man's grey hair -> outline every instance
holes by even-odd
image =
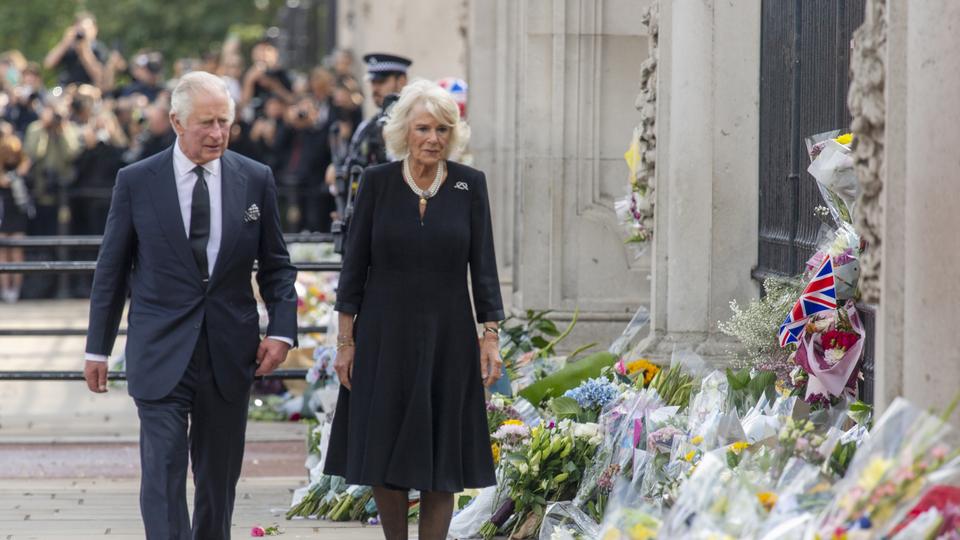
[[[193,71],[182,76],[171,94],[170,103],[170,110],[182,123],[186,122],[193,110],[193,100],[196,95],[202,93],[214,94],[219,92],[229,100],[229,119],[232,124],[235,117],[235,103],[226,84],[220,77],[204,71]]]

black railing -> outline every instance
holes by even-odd
[[[93,272],[96,267],[96,261],[31,261],[16,263],[0,263],[0,273],[47,273],[62,274]],[[98,247],[103,239],[99,236],[37,236],[39,237],[0,238],[0,247],[36,247],[57,248]],[[0,371],[0,381],[49,381],[84,380],[83,371],[37,371]],[[81,336],[86,335],[86,329],[73,327],[17,328],[0,328],[0,337]],[[284,234],[284,238],[287,243],[331,243],[333,239],[332,235],[323,233]],[[321,272],[338,272],[342,266],[337,262],[300,262],[294,264],[298,271]],[[288,369],[275,371],[271,374],[257,379],[302,379],[306,376],[307,370]],[[327,326],[304,326],[298,328],[298,335],[327,332]],[[108,380],[126,380],[126,373],[122,371],[109,371]],[[121,328],[118,333],[125,335],[127,329]],[[261,327],[261,333],[265,333],[267,329]]]
[[[853,32],[863,23],[866,0],[763,0],[761,4],[761,46],[759,122],[759,230],[758,263],[751,276],[760,281],[771,276],[793,276],[802,272],[805,262],[814,252],[820,239],[821,222],[813,209],[823,203],[815,181],[806,171],[808,161],[804,137],[850,125],[851,118],[847,106],[850,49]],[[861,397],[868,401],[873,395],[873,310],[868,306],[859,306],[868,332],[862,367],[865,379],[861,389]]]

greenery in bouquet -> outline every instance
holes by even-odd
[[[658,369],[646,387],[655,389],[666,406],[677,406],[681,410],[686,409],[689,404],[696,382],[693,375],[688,372],[679,364],[675,364],[666,369]]]
[[[743,346],[743,351],[736,351],[740,366],[775,372],[781,381],[787,380],[790,371],[793,367],[788,358],[789,352],[780,347],[778,333],[779,327],[807,284],[798,279],[768,278],[763,281],[763,295],[744,308],[735,300],[729,303],[733,314],[729,320],[719,322],[718,327],[721,332],[737,339]]]
[[[555,322],[547,316],[552,312],[548,310],[541,311],[527,310],[522,318],[511,314],[502,322],[500,332],[500,348],[502,360],[509,363],[517,360],[526,353],[533,353],[538,356],[549,354],[555,344],[551,346],[552,340],[560,338],[561,333]]]
[[[499,465],[503,480],[499,485],[506,490],[506,499],[496,498],[504,501],[488,522],[480,530],[480,535],[489,540],[503,528],[510,528],[510,535],[515,538],[527,538],[536,533],[549,502],[571,499],[577,491],[583,474],[593,457],[603,438],[598,424],[581,424],[564,420],[551,426],[539,425],[530,430],[528,435],[519,445],[516,450],[504,453]]]
[[[619,358],[608,352],[604,351],[591,354],[580,360],[569,363],[562,369],[528,386],[520,391],[519,395],[535,406],[539,406],[547,400],[563,395],[567,391],[580,385],[583,381],[600,376],[606,368],[610,368]]]
[[[765,396],[772,401],[776,391],[775,386],[777,378],[776,373],[769,371],[759,371],[755,369],[742,369],[736,372],[727,367],[725,371],[728,385],[728,402],[731,408],[742,414],[757,403],[761,396]]]

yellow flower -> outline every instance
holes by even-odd
[[[761,492],[757,494],[757,498],[760,504],[768,511],[770,511],[776,503],[778,499],[777,493],[771,492]]]
[[[690,450],[684,457],[684,459],[688,462],[692,462],[693,458],[695,457],[696,451],[697,450]]]
[[[693,438],[692,438],[690,442],[695,445],[697,445],[701,444],[704,440],[702,436],[698,435]]]
[[[743,441],[739,441],[731,444],[730,448],[734,453],[739,454],[743,450],[749,447],[749,443]]]
[[[609,528],[603,535],[602,540],[621,540],[622,537],[618,529],[613,528]]]
[[[879,458],[872,459],[864,470],[858,484],[864,491],[872,491],[879,483],[885,474],[890,468],[892,464],[890,460]]]
[[[657,537],[657,531],[650,528],[642,524],[637,524],[631,528],[629,532],[631,540],[651,540]]]
[[[853,133],[846,133],[841,135],[834,139],[838,143],[845,146],[850,145],[853,139]]]
[[[523,421],[518,419],[506,419],[501,425],[501,426],[508,425],[517,425],[521,426],[524,425]]]
[[[491,444],[491,449],[494,463],[497,464],[499,463],[501,452],[499,445],[496,443]]]
[[[627,374],[631,375],[639,371],[643,371],[644,384],[648,384],[660,370],[660,368],[646,359],[641,358],[628,363],[626,367]]]

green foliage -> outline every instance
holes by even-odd
[[[527,310],[523,319],[511,315],[501,324],[501,355],[504,361],[508,364],[526,352],[536,350],[550,344],[544,336],[551,337],[557,337],[560,333],[554,322],[546,317],[551,311],[541,311]]]
[[[849,417],[858,424],[870,429],[872,425],[873,406],[860,400],[858,400],[851,404],[848,413]]]
[[[719,330],[725,334],[737,338],[745,348],[745,355],[742,359],[749,366],[765,369],[784,368],[789,372],[789,367],[778,365],[785,363],[788,351],[779,347],[778,330],[787,314],[797,300],[805,285],[800,279],[767,278],[763,283],[764,294],[761,299],[752,301],[746,308],[741,308],[735,300],[729,304],[734,315],[727,321],[721,321],[718,326]]]
[[[520,391],[520,395],[536,406],[548,398],[561,396],[565,392],[577,386],[586,379],[599,376],[603,368],[612,365],[616,362],[617,357],[608,352],[599,352],[569,364],[559,371],[548,376]]]
[[[143,47],[161,51],[166,58],[168,74],[174,60],[181,57],[198,57],[209,50],[217,51],[228,34],[233,33],[247,42],[260,37],[264,28],[273,24],[277,11],[283,4],[282,0],[264,1],[265,9],[259,9],[255,0],[32,0],[25,2],[0,2],[0,51],[18,49],[30,60],[42,62],[45,56],[62,37],[77,11],[85,10],[95,14],[99,28],[98,39],[112,49],[117,47],[127,57]],[[53,80],[55,73],[48,72],[47,81]]]
[[[776,374],[773,372],[763,371],[752,374],[748,368],[735,372],[727,367],[726,374],[729,387],[729,398],[731,403],[737,411],[742,412],[755,405],[761,396],[766,394],[769,399],[773,399],[775,392]]]
[[[694,381],[693,376],[683,370],[681,366],[676,365],[666,369],[660,369],[650,382],[649,387],[657,390],[658,394],[667,406],[678,406],[681,410],[686,409],[689,403],[691,394],[694,389]]]

